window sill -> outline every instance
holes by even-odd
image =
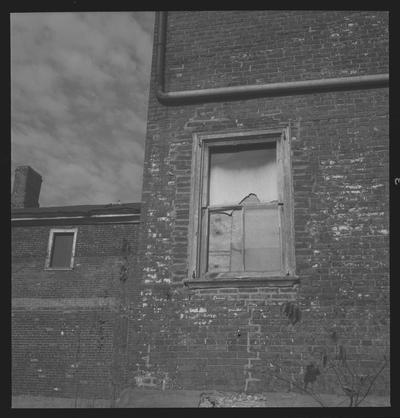
[[[48,267],[43,270],[48,271],[69,271],[73,270],[73,267],[58,268],[54,268]]]
[[[211,280],[199,279],[188,279],[183,281],[184,285],[190,288],[196,289],[215,288],[240,287],[266,287],[270,286],[277,287],[290,287],[300,282],[298,276],[277,276],[275,277],[259,277],[237,278],[224,278]]]

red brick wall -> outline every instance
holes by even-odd
[[[12,321],[12,394],[23,394],[88,398],[112,398],[117,394],[123,378],[127,332],[124,310],[125,290],[126,283],[121,280],[121,266],[128,266],[128,281],[133,279],[133,273],[137,243],[137,224],[122,224],[19,226],[12,227],[12,294],[13,298]],[[77,234],[74,269],[70,271],[50,271],[44,269],[50,228],[68,228],[77,227]],[[130,244],[129,254],[122,249],[124,240]]]
[[[152,376],[170,387],[247,390],[272,390],[280,385],[267,369],[268,362],[277,356],[288,372],[300,377],[308,363],[319,360],[326,344],[333,349],[329,336],[335,331],[348,351],[349,359],[365,371],[379,360],[388,344],[389,247],[388,232],[388,89],[381,88],[221,102],[166,106],[159,103],[155,96],[155,67],[153,63],[151,83],[143,183],[142,230],[140,239],[138,277],[142,278],[141,294],[132,286],[132,303],[135,320],[131,322],[129,346],[130,377]],[[234,132],[281,127],[291,127],[295,235],[296,272],[300,279],[299,286],[282,289],[272,287],[206,290],[188,290],[180,282],[188,277],[188,232],[191,185],[192,135],[196,132]],[[323,12],[172,12],[168,14],[165,81],[167,91],[248,84],[385,73],[388,69],[388,14],[384,12]],[[303,313],[302,321],[292,327],[280,311],[282,303],[291,300],[299,305]],[[336,390],[332,375],[319,376],[319,391]],[[388,373],[377,381],[376,392],[388,392]]]
[[[13,394],[29,394],[33,395],[90,398],[108,398],[112,392],[113,331],[112,327],[115,317],[112,311],[80,310],[75,308],[70,310],[42,309],[36,309],[32,311],[24,309],[13,311],[12,368]]]
[[[264,83],[383,73],[388,71],[388,12],[354,11],[313,11],[241,11],[177,12],[170,13],[168,19],[167,52],[166,59],[167,73],[166,81],[168,90],[178,90]]]
[[[117,296],[120,271],[123,260],[122,241],[127,240],[130,244],[132,254],[135,254],[137,245],[136,234],[137,224],[98,224],[86,225],[73,226],[67,225],[62,226],[56,225],[17,227],[12,227],[12,267],[13,271],[12,290],[13,297],[45,297],[56,298]],[[44,270],[50,231],[53,228],[78,228],[73,271],[54,271]]]
[[[11,198],[11,208],[35,208],[39,207],[39,196],[41,187],[42,179],[39,173],[38,173],[29,166],[18,166],[15,171],[15,176]]]

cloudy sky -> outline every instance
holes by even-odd
[[[43,176],[43,180],[39,206],[99,204],[140,201],[148,95],[152,48],[154,13],[148,12],[92,13],[19,13],[11,15],[11,111],[12,170],[19,165],[30,165]]]

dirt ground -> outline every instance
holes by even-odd
[[[322,407],[319,403],[309,396],[292,392],[288,393],[272,392],[248,395],[243,393],[183,390],[167,390],[163,391],[148,389],[133,388],[124,390],[119,398],[113,405],[112,401],[104,399],[79,399],[48,397],[21,395],[12,397],[12,408],[140,408],[174,408],[221,407]],[[348,407],[347,397],[329,394],[323,394],[319,397],[326,407]],[[371,395],[365,399],[360,406],[390,407],[390,397],[376,396]]]

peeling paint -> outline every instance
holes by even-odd
[[[204,313],[208,311],[204,308],[200,308],[202,307],[198,308],[189,308],[189,312],[192,313]]]
[[[352,159],[349,161],[352,163],[362,162],[366,159],[363,157],[358,157],[360,158]],[[353,133],[360,133],[357,131],[355,132]]]
[[[348,186],[344,186],[348,189],[354,190],[358,190],[362,188],[362,186],[358,185],[346,185]]]

